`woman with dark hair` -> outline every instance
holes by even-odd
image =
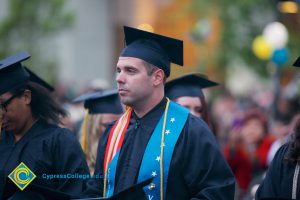
[[[41,195],[46,199],[55,199],[59,197],[51,195],[61,192],[71,196],[78,196],[84,189],[85,182],[89,175],[89,171],[80,145],[75,136],[69,129],[60,128],[57,124],[61,124],[61,117],[67,116],[65,111],[48,90],[53,89],[49,85],[22,66],[21,62],[29,58],[28,53],[20,53],[0,61],[0,101],[1,105],[0,110],[2,127],[0,141],[0,198],[5,199],[16,196],[25,196],[30,192]],[[20,166],[29,168],[34,175],[27,171],[18,173],[14,170]],[[20,191],[26,187],[26,190]]]
[[[202,89],[209,87],[216,86],[219,84],[208,79],[205,74],[197,73],[190,73],[174,79],[166,83],[165,88],[166,96],[172,100],[185,107],[189,109],[191,114],[201,118],[211,127],[211,123],[208,111],[208,107],[206,103],[205,97]]]
[[[300,158],[300,118],[295,127],[294,132],[290,141],[282,146],[277,152],[268,170],[265,178],[257,190],[255,199],[271,199],[278,198],[285,199],[300,199],[300,185],[299,180]],[[300,56],[293,65],[300,68]]]

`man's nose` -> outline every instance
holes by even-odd
[[[122,72],[118,72],[116,76],[116,81],[119,83],[124,83],[124,76]]]

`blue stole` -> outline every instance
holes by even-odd
[[[158,123],[147,145],[140,168],[137,182],[141,182],[150,178],[153,177],[152,183],[148,186],[144,187],[144,190],[149,200],[160,199],[160,151],[162,131],[164,118],[164,113]],[[189,112],[187,109],[171,101],[170,102],[167,114],[164,141],[163,169],[164,179],[163,187],[164,193],[164,200],[165,198],[166,190],[168,174],[171,161],[175,145],[178,139],[187,119]],[[107,182],[106,197],[110,197],[113,195],[115,182],[115,178],[117,163],[120,152],[120,149],[111,161],[108,166],[107,177]]]
[[[153,182],[148,186],[144,187],[144,190],[149,200],[160,200],[160,154],[161,138],[163,123],[164,114],[160,120],[153,133],[148,143],[145,151],[140,169],[138,178],[138,182],[143,181],[153,176]],[[163,184],[164,196],[165,200],[167,182],[169,170],[170,165],[174,149],[178,139],[187,119],[189,112],[187,109],[171,101],[170,102],[167,116],[164,141],[163,167],[164,182]]]
[[[107,174],[107,181],[106,196],[104,197],[111,197],[113,195],[115,182],[115,177],[117,165],[117,163],[119,156],[121,148],[115,155],[111,161],[108,165]]]

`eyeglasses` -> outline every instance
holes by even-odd
[[[21,94],[15,94],[12,96],[4,102],[0,104],[0,107],[3,111],[7,112],[7,107],[11,102],[13,99],[20,95]]]

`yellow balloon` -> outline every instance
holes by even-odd
[[[266,60],[270,59],[270,58],[272,54],[272,48],[270,44],[265,40],[263,36],[257,36],[254,40],[252,44],[252,49],[254,53],[259,59]]]

